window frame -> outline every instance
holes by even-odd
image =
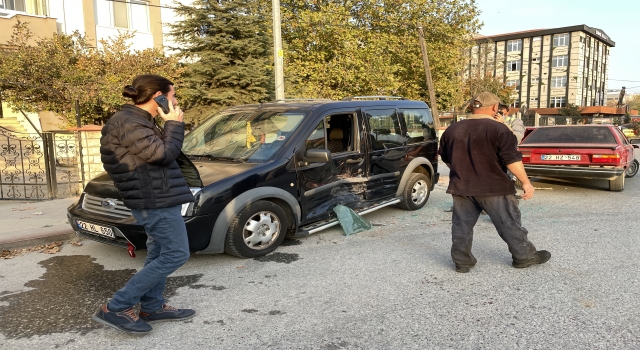
[[[507,80],[505,83],[506,86],[514,86],[516,91],[520,89],[520,79],[509,79],[511,80]]]
[[[560,68],[567,67],[568,65],[568,55],[560,55],[556,56],[553,56],[552,59],[552,68]],[[562,61],[561,63],[564,65],[559,65],[559,62]]]
[[[426,142],[437,142],[437,133],[435,127],[435,122],[431,110],[426,108],[399,108],[395,110],[399,116],[403,116],[399,120],[401,124],[401,131],[403,127],[404,129],[403,133],[408,136],[406,136],[405,145],[416,144]],[[404,113],[408,111],[426,111],[429,120],[431,121],[426,124],[422,124],[427,126],[426,128],[422,127],[424,137],[422,141],[414,142],[409,142],[412,138],[409,134],[409,126],[407,123],[407,117]],[[424,135],[424,129],[428,129],[431,138],[427,139]]]
[[[406,129],[401,121],[400,114],[397,108],[393,107],[389,107],[385,108],[383,107],[375,108],[375,107],[361,110],[366,129],[366,133],[371,136],[374,136],[374,130],[372,127],[370,120],[372,116],[370,113],[376,111],[393,111],[391,118],[393,123],[393,116],[395,116],[399,131],[399,134],[395,129],[395,123],[393,133],[389,135],[396,135],[402,138],[402,143],[396,145],[394,142],[394,147],[387,148],[386,146],[380,149],[374,148],[372,142],[369,142],[368,147],[371,152],[383,151],[396,148],[403,147],[407,144],[405,134],[406,136]],[[377,140],[378,134],[375,139],[378,142],[383,143],[384,140]]]
[[[511,40],[507,41],[507,52],[518,52],[522,51],[522,39],[517,39],[515,40]]]
[[[517,72],[521,71],[521,65],[520,60],[510,60],[512,61],[507,61],[507,72]],[[516,65],[516,69],[512,69],[514,64]]]
[[[554,35],[553,40],[553,47],[563,47],[568,46],[570,39],[570,34],[566,33],[562,34],[558,34]]]
[[[566,96],[553,96],[555,97],[551,97],[549,103],[551,105],[550,108],[559,108],[566,107],[567,103],[567,101]]]
[[[551,87],[554,88],[566,88],[568,83],[567,78],[566,76],[555,76],[551,77]],[[560,80],[560,85],[559,83]]]

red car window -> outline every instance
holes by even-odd
[[[570,126],[564,127],[558,126],[535,129],[527,138],[523,140],[522,144],[555,143],[587,143],[610,144],[615,144],[618,143],[608,127],[590,126]]]

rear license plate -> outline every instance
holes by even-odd
[[[111,238],[115,238],[115,236],[112,228],[98,225],[86,222],[80,220],[76,220],[77,225],[79,229],[97,234]]]
[[[541,155],[541,160],[558,161],[580,161],[581,159],[581,155]]]

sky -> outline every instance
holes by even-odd
[[[615,43],[615,47],[611,48],[610,59],[608,89],[619,89],[625,85],[627,93],[640,93],[640,25],[636,24],[640,14],[640,0],[619,0],[606,2],[593,0],[544,0],[522,1],[490,0],[476,0],[477,7],[481,10],[480,19],[484,24],[480,31],[482,35],[491,35],[535,29],[547,29],[581,25],[585,25],[603,30]]]

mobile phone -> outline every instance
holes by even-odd
[[[165,114],[168,114],[170,112],[169,105],[169,101],[165,95],[161,95],[153,98],[155,99],[154,100],[162,110]]]

